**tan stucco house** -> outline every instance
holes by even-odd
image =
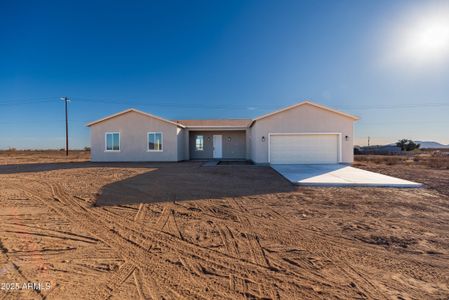
[[[353,126],[358,117],[308,101],[304,101],[285,108],[253,119],[201,120],[169,120],[134,109],[129,109],[88,124],[91,130],[91,161],[169,161],[226,159],[230,160],[245,159],[261,164],[290,164],[349,163],[353,162]]]

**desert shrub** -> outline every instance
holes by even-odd
[[[395,157],[387,157],[384,159],[384,163],[388,165],[396,165],[399,161],[400,163],[400,159],[399,159]]]
[[[355,157],[354,157],[356,161],[363,162],[369,161],[369,158],[371,158],[367,155],[355,155]]]
[[[395,156],[375,155],[357,155],[355,158],[356,161],[361,162],[368,162],[376,164],[381,164],[394,165],[402,162],[405,161],[406,157],[399,156]]]
[[[429,168],[436,169],[449,169],[449,158],[447,157],[435,156],[437,157],[431,157],[426,160],[426,164]]]
[[[371,159],[372,162],[376,164],[382,164],[384,162],[384,158],[379,156],[380,157],[375,157]]]
[[[84,151],[90,151],[91,149],[91,148],[86,146],[85,148],[84,146]]]

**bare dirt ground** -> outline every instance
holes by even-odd
[[[3,152],[0,157],[0,283],[49,282],[50,289],[0,290],[0,299],[316,299],[338,298],[343,299],[447,299],[449,294],[449,196],[443,186],[449,186],[449,171],[423,168],[425,176],[412,166],[374,164],[370,162],[358,162],[359,166],[425,183],[428,188],[418,189],[353,188],[294,188],[268,167],[250,166],[225,166],[203,167],[197,162],[154,164],[98,164],[86,162],[87,153],[64,159],[62,153],[8,156]],[[439,183],[433,186],[434,177]]]

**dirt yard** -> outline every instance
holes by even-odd
[[[268,167],[246,165],[203,167],[197,162],[154,164],[98,164],[86,162],[88,153],[77,152],[66,160],[61,153],[15,153],[0,152],[0,299],[281,299],[366,299],[448,299],[449,292],[449,170],[436,170],[423,166],[382,164],[365,161],[356,162],[360,167],[425,183],[426,189],[351,188],[295,188]],[[22,285],[28,282],[42,285],[40,289]]]

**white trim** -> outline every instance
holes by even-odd
[[[105,141],[104,152],[120,152],[121,150],[121,136],[120,132],[116,131],[114,132],[105,132]],[[119,140],[119,150],[108,150],[107,147],[107,135],[110,134],[118,134]],[[112,141],[114,145],[114,140],[112,140]],[[112,147],[113,149],[113,144]]]
[[[117,113],[92,122],[87,124],[88,127],[94,125],[112,118],[118,117],[118,116],[131,112],[135,112],[152,118],[165,122],[184,128],[186,127],[182,124],[171,121],[142,111],[132,108],[129,109],[125,110]]]
[[[164,148],[163,139],[163,132],[147,132],[147,152],[163,152]],[[161,136],[161,150],[153,150],[149,149],[149,135],[152,134],[160,134]]]
[[[274,135],[324,135],[337,135],[338,137],[338,163],[342,163],[342,133],[340,132],[305,132],[303,133],[268,133],[268,163],[271,163],[271,136]]]
[[[325,106],[311,102],[311,101],[306,100],[284,108],[258,117],[254,119],[253,120],[249,126],[251,127],[254,122],[273,115],[276,114],[283,112],[287,110],[293,109],[293,108],[307,104],[314,106],[321,109],[329,111],[334,113],[339,114],[352,119],[354,120],[358,120],[360,118],[359,117],[341,112]]]
[[[250,127],[212,127],[206,126],[208,127],[187,127],[191,132],[200,131],[245,131]]]
[[[186,128],[247,128],[247,126],[225,126],[227,125],[217,126],[188,126],[187,124]]]

